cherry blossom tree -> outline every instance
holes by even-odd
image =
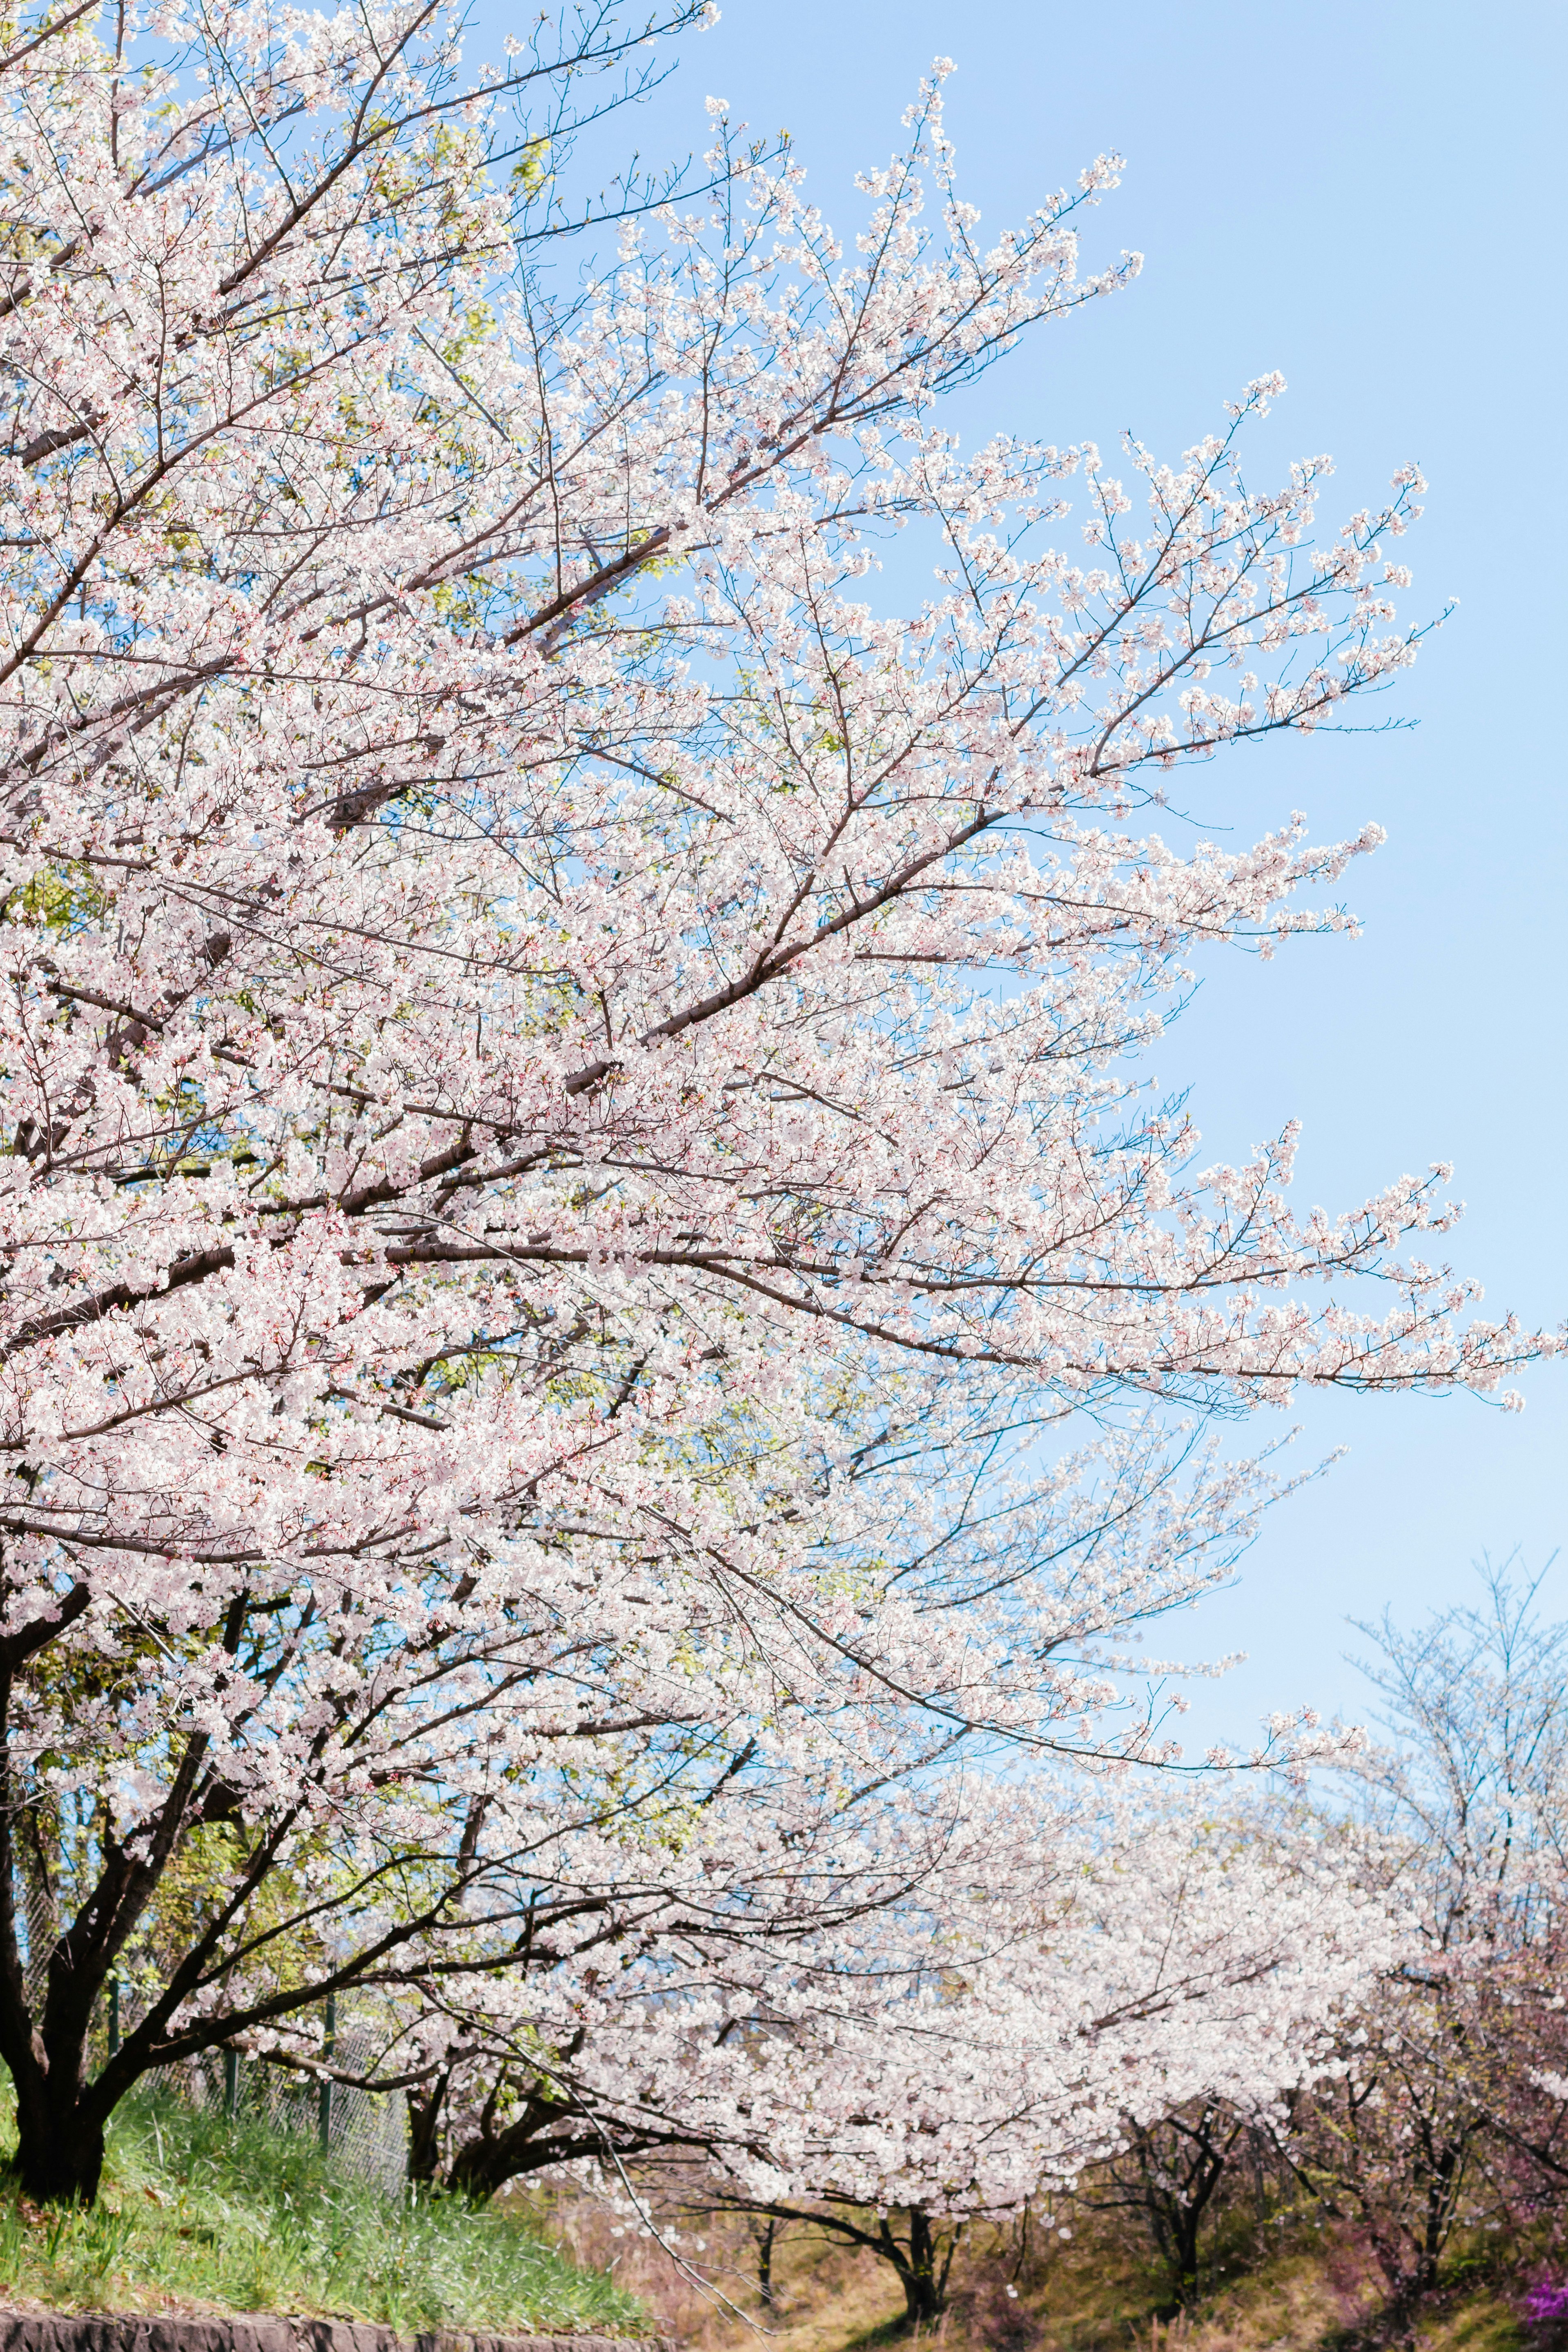
[[[1142,2223],[1170,2282],[1173,2312],[1194,2307],[1200,2294],[1200,2248],[1205,2226],[1247,2156],[1260,2152],[1257,2120],[1246,2111],[1203,2093],[1196,2098],[1147,2122],[1131,2125],[1121,2146],[1077,2200],[1087,2210],[1134,2213]]]
[[[1417,1253],[1451,1223],[1441,1176],[1400,1179],[1342,1218],[1289,1210],[1291,1133],[1240,1168],[1199,1168],[1186,1115],[1147,1096],[1134,1059],[1178,1004],[1190,951],[1349,922],[1301,908],[1377,836],[1313,848],[1295,818],[1240,852],[1137,829],[1184,765],[1274,733],[1315,730],[1403,672],[1417,644],[1389,603],[1419,479],[1314,540],[1326,460],[1255,493],[1240,449],[1268,382],[1173,467],[1128,447],[1142,512],[1100,454],[999,439],[965,457],[932,418],[941,396],[1131,269],[1079,275],[1075,216],[1115,182],[1113,160],[989,246],[956,193],[933,80],[846,257],[790,159],[746,145],[716,102],[708,194],[626,216],[584,280],[555,282],[538,240],[564,216],[554,98],[654,28],[588,20],[575,47],[465,84],[455,19],[424,2],[304,16],[257,0],[55,10],[16,19],[0,58],[6,203],[0,276],[5,983],[0,1687],[0,2053],[17,2084],[20,2175],[35,2197],[92,2195],[107,2113],[142,2073],[225,2042],[308,2058],[323,1994],[552,1968],[687,1900],[672,1801],[782,1852],[845,1773],[894,1781],[987,1738],[1100,1758],[1161,1752],[1126,1636],[1223,1574],[1271,1478],[1204,1446],[1203,1422],[1319,1384],[1490,1391],[1542,1346]],[[940,564],[935,594],[895,618],[874,576],[897,532]],[[139,1972],[136,2027],[95,2073],[89,2021],[111,1969]],[[1087,562],[1049,542],[1075,491],[1087,506]]]
[[[555,2064],[534,2072],[533,2105],[517,2100],[516,2171],[596,2156],[611,2189],[673,2217],[730,2210],[806,2225],[890,2263],[914,2323],[939,2315],[953,2250],[967,2223],[1062,2195],[1152,2125],[1199,2099],[1257,2114],[1335,2063],[1333,2028],[1400,1950],[1394,1923],[1345,1871],[1341,1844],[1260,1811],[1221,1824],[1190,1805],[1065,1801],[1035,1783],[1025,1790],[969,1787],[908,1898],[879,1896],[823,1934],[666,1943],[646,1975],[626,1969],[572,1995],[572,2037],[554,2028]],[[483,2114],[450,2172],[454,2186],[487,2186],[479,2163],[503,2151]]]
[[[1360,1758],[1355,1777],[1372,1864],[1409,1921],[1402,1961],[1347,2020],[1333,2080],[1293,2107],[1278,2144],[1323,2211],[1353,2223],[1371,2250],[1398,2323],[1434,2288],[1455,2234],[1468,2228],[1518,2231],[1533,2210],[1557,2208],[1568,2170],[1563,2126],[1568,2087],[1562,1989],[1568,1825],[1568,1752],[1562,1704],[1568,1628],[1542,1615],[1539,1578],[1520,1579],[1511,1562],[1481,1568],[1479,1601],[1435,1612],[1414,1628],[1385,1619],[1359,1628],[1374,1646],[1364,1668],[1381,1701],[1384,1741]]]

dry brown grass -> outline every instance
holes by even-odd
[[[1092,2222],[1067,2243],[1053,2238],[1025,2247],[995,2231],[977,2231],[961,2247],[953,2268],[950,2308],[924,2336],[927,2352],[1347,2352],[1376,2342],[1381,2299],[1375,2274],[1353,2243],[1309,2231],[1277,2248],[1237,2244],[1231,2274],[1215,2284],[1196,2313],[1170,2321],[1161,2316],[1162,2281],[1123,2234]],[[775,2305],[765,2313],[754,2288],[755,2249],[742,2222],[715,2220],[682,2244],[691,2265],[708,2283],[709,2295],[654,2242],[630,2235],[616,2239],[602,2210],[582,2204],[553,2206],[546,2216],[548,2234],[580,2262],[613,2272],[691,2352],[917,2352],[921,2336],[904,2332],[902,2292],[887,2266],[795,2227],[782,2234],[774,2252]],[[1474,2282],[1451,2290],[1423,2315],[1407,2344],[1410,2352],[1527,2352],[1511,2294]],[[726,2297],[746,2315],[739,2319],[710,2297]]]

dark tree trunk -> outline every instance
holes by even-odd
[[[86,2105],[74,2085],[68,2093],[56,2088],[41,2071],[32,2084],[17,2087],[17,2147],[10,2167],[23,2194],[39,2205],[90,2205],[96,2198],[105,2153],[102,2119]]]
[[[916,2328],[937,2320],[945,2309],[948,2275],[960,2231],[956,2226],[943,2245],[925,2211],[918,2207],[909,2210],[907,2243],[900,2247],[887,2220],[880,2224],[881,2249],[897,2271],[905,2294],[907,2323]]]
[[[100,1988],[100,1973],[89,1965],[73,1967],[62,1938],[49,1958],[46,1989],[37,2023],[17,1994],[21,1971],[15,1964],[0,1969],[0,2053],[11,2073],[16,2095],[17,2147],[8,2167],[25,2195],[39,2205],[91,2205],[96,2198],[103,2161],[105,2121],[124,2087],[122,2062],[112,2062],[95,2081],[89,2081],[89,2037],[92,2011]]]
[[[759,2295],[763,2305],[771,2309],[773,2301],[773,2259],[778,2222],[776,2217],[770,2216],[757,2236],[758,2256],[757,2274]]]
[[[458,2149],[446,2174],[445,2187],[476,2204],[483,2204],[512,2180],[557,2163],[571,2162],[603,2153],[604,2137],[596,2129],[552,2131],[546,2126],[571,2112],[556,2103],[534,2102],[521,2118],[499,2133],[483,2128]],[[641,2144],[627,2140],[623,2149],[633,2149]]]
[[[1173,2220],[1173,2236],[1175,2253],[1175,2290],[1178,2302],[1182,2309],[1191,2309],[1198,2300],[1198,2244],[1203,2208],[1194,2203],[1180,2207]]]
[[[1242,2120],[1226,2109],[1205,2102],[1194,2120],[1178,2114],[1153,2128],[1131,2127],[1130,2134],[1136,2158],[1135,2189],[1129,2184],[1121,2203],[1141,2205],[1155,2246],[1170,2273],[1175,2297],[1161,2316],[1193,2308],[1198,2300],[1200,2240],[1205,2214],[1242,2137]]]
[[[931,2274],[906,2266],[900,2269],[900,2280],[906,2298],[906,2320],[912,2327],[932,2323],[942,2315],[944,2304]]]
[[[444,2181],[447,2189],[475,2204],[486,2203],[516,2173],[504,2141],[476,2137],[457,2149]]]
[[[409,2137],[407,2174],[411,2183],[435,2183],[439,2171],[439,2126],[450,2077],[443,2072],[426,2088],[409,2088],[406,2094]]]

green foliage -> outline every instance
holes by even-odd
[[[90,2210],[41,2210],[0,2187],[0,2300],[32,2299],[58,2308],[267,2310],[385,2322],[406,2333],[445,2326],[484,2330],[641,2334],[650,2324],[643,2308],[604,2273],[578,2268],[549,2244],[534,2224],[497,2209],[479,2210],[434,2192],[391,2199],[353,2178],[309,2137],[243,2117],[233,2122],[164,2094],[132,2095],[111,2119],[100,2200]],[[0,2121],[8,2136],[14,2102],[5,2084]]]
[[[26,883],[12,890],[0,905],[0,920],[26,923],[61,935],[76,933],[102,918],[110,902],[93,877],[81,867],[65,863],[40,867]]]

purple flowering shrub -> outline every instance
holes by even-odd
[[[1544,2273],[1526,2295],[1523,2309],[1525,2319],[1533,2326],[1555,2330],[1568,2321],[1568,2279],[1555,2283]]]

